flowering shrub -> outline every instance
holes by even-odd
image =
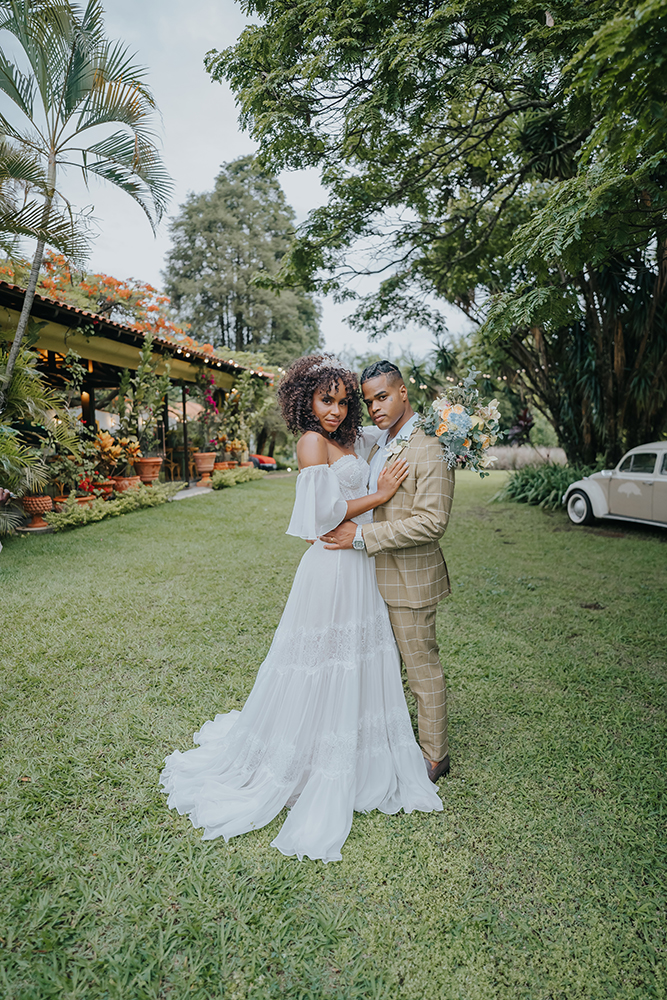
[[[483,470],[489,468],[497,459],[485,453],[500,437],[498,400],[494,399],[486,405],[482,405],[476,385],[476,377],[481,373],[472,369],[464,381],[457,386],[453,386],[432,402],[430,410],[421,419],[421,425],[427,435],[438,437],[443,447],[443,457],[449,467],[467,468],[479,473],[482,478],[487,474]]]

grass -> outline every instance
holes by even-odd
[[[440,783],[444,814],[357,815],[340,863],[327,865],[284,858],[269,846],[282,820],[230,842],[203,842],[186,819],[168,811],[156,784],[163,757],[176,747],[185,749],[204,719],[243,704],[280,615],[304,544],[284,534],[293,496],[293,478],[262,481],[55,535],[9,539],[0,557],[2,696],[2,892],[0,896],[0,994],[4,1000],[181,998],[240,1000],[367,1000],[645,1000],[667,996],[665,854],[666,534],[629,527],[574,529],[561,511],[487,502],[503,482],[500,472],[481,482],[469,474],[458,475],[454,513],[444,544],[455,591],[439,612],[439,636],[450,687],[451,777]]]

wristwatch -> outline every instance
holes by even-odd
[[[365,549],[365,543],[363,537],[362,529],[362,525],[358,523],[352,545],[355,550],[361,550]]]

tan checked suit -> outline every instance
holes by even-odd
[[[400,456],[409,463],[409,474],[392,499],[374,510],[374,523],[365,525],[362,530],[367,553],[375,557],[378,586],[387,604],[392,625],[411,688],[417,701],[420,743],[425,756],[432,761],[440,761],[448,754],[446,688],[435,635],[436,606],[450,591],[448,572],[439,542],[447,526],[454,492],[454,474],[443,460],[440,442],[416,427]]]

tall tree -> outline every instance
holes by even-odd
[[[240,101],[242,118],[260,144],[260,157],[270,168],[320,166],[329,204],[311,213],[282,264],[282,279],[346,294],[360,244],[375,250],[363,270],[385,275],[378,292],[359,305],[355,321],[375,333],[420,317],[438,333],[443,325],[423,303],[432,292],[458,306],[480,327],[488,351],[503,337],[502,363],[547,412],[571,458],[589,459],[601,451],[611,458],[638,436],[658,436],[665,427],[662,251],[665,91],[662,74],[650,70],[664,58],[665,0],[647,0],[636,9],[620,0],[555,0],[545,8],[523,0],[304,0],[296,8],[287,0],[247,0],[246,9],[262,20],[246,29],[234,48],[208,54],[208,68],[214,78],[228,78]]]
[[[152,125],[155,101],[144,81],[146,70],[136,65],[126,47],[105,37],[101,0],[89,0],[85,7],[62,0],[0,0],[0,31],[9,36],[25,60],[26,70],[15,64],[6,48],[0,48],[0,91],[5,99],[0,110],[0,128],[8,141],[44,163],[45,178],[40,229],[23,306],[0,391],[1,413],[32,307],[50,221],[59,199],[57,184],[59,167],[66,165],[79,165],[85,179],[92,173],[123,189],[140,204],[154,227],[163,213],[172,186],[157,149]]]
[[[277,292],[257,282],[275,275],[292,242],[295,226],[294,215],[276,178],[261,169],[252,157],[243,157],[225,165],[216,180],[213,191],[190,195],[171,224],[172,246],[168,254],[164,275],[167,292],[183,320],[191,325],[194,336],[239,351],[260,349],[271,363],[283,365],[320,344],[318,308],[312,297],[297,288]]]
[[[568,68],[573,98],[590,105],[591,130],[580,151],[572,176],[550,186],[546,200],[516,232],[507,260],[515,274],[505,290],[492,299],[479,339],[487,345],[500,338],[506,360],[510,359],[541,409],[551,414],[560,439],[571,458],[591,462],[600,454],[615,462],[624,449],[661,436],[667,428],[667,156],[664,125],[667,109],[667,85],[660,70],[667,50],[667,0],[648,0],[605,21],[576,53]]]

